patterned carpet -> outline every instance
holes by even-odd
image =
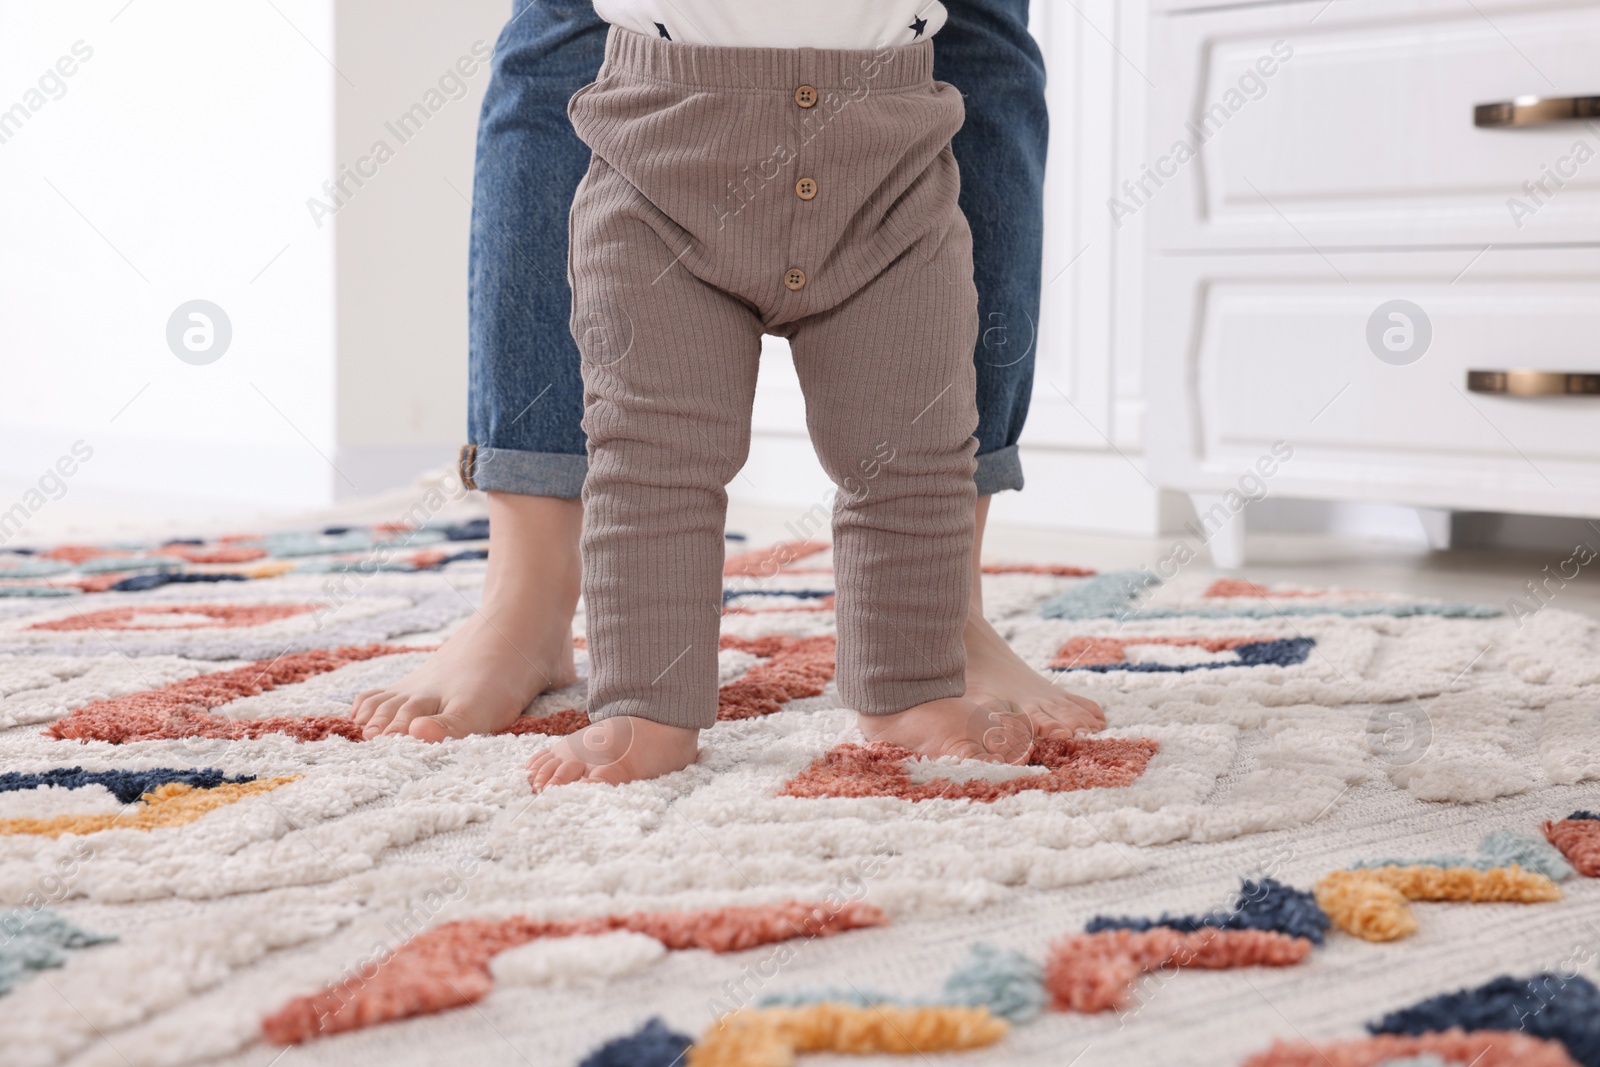
[[[1037,745],[1021,766],[919,760],[889,745],[867,746],[833,692],[832,576],[827,545],[729,546],[719,718],[694,767],[654,782],[530,793],[521,770],[533,749],[584,722],[582,684],[541,697],[509,733],[432,746],[395,736],[362,742],[346,716],[352,695],[405,673],[474,609],[484,576],[484,521],[0,553],[0,1059],[14,1065],[339,1064],[739,1064],[929,1062],[987,1064],[1600,1063],[1600,997],[1592,983],[1599,940],[1600,768],[1600,625],[1551,608],[1524,617],[1373,591],[1260,586],[1244,579],[1022,565],[985,568],[987,613],[1021,656],[1106,705],[1111,728],[1095,738]]]

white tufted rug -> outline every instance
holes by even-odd
[[[801,696],[832,632],[828,554],[798,555],[768,577],[754,554],[729,575],[724,710],[780,710],[719,724],[688,771],[628,787],[569,786],[532,798],[520,770],[542,734],[484,737],[432,746],[406,739],[346,740],[334,724],[355,693],[404,673],[473,608],[483,576],[473,529],[377,530],[43,557],[0,553],[1,719],[0,903],[118,939],[60,949],[61,967],[26,971],[0,1003],[5,1063],[268,1066],[282,1050],[262,1037],[262,1019],[385,956],[422,928],[461,918],[558,918],[848,896],[882,907],[891,924],[803,942],[774,967],[771,950],[655,952],[635,934],[612,934],[588,951],[517,949],[495,964],[493,989],[473,1004],[308,1040],[284,1054],[284,1064],[569,1064],[654,1015],[694,1037],[722,1010],[761,996],[845,983],[913,997],[932,993],[978,939],[1044,958],[1050,942],[1099,914],[1195,913],[1226,905],[1242,878],[1269,875],[1305,890],[1326,873],[1365,858],[1473,853],[1481,836],[1600,806],[1600,626],[1553,608],[1522,620],[1371,591],[1271,590],[1189,574],[1152,590],[1135,578],[1012,570],[985,577],[989,616],[1023,656],[1106,705],[1112,738],[1155,740],[1158,749],[1128,785],[1063,791],[1025,788],[993,801],[903,799],[881,782],[857,796],[779,795],[823,755],[860,739],[831,691]],[[1424,997],[1494,977],[1552,969],[1600,936],[1600,888],[1579,877],[1553,905],[1418,904],[1419,933],[1386,945],[1335,933],[1304,965],[1181,974],[1147,988],[1135,1010],[1091,1016],[1049,1011],[991,1048],[949,1055],[970,1064],[1235,1064],[1276,1037],[1355,1038],[1363,1022]],[[199,811],[163,809],[102,772],[162,772]],[[1016,769],[909,767],[909,781],[1006,782]],[[557,724],[582,705],[581,686],[541,697],[523,725]],[[123,583],[136,576],[226,573],[245,580]],[[319,650],[376,646],[380,652],[331,659]]]

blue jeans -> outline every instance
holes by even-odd
[[[606,26],[594,13],[591,0],[515,0],[515,13],[498,39],[478,133],[470,257],[469,442],[462,452],[462,479],[479,489],[564,498],[579,497],[587,468],[580,355],[569,331],[571,293],[567,280],[568,208],[591,155],[568,123],[566,103],[577,90],[594,80],[603,58]],[[955,85],[965,98],[966,122],[952,142],[961,177],[960,205],[973,231],[975,281],[979,296],[980,332],[975,351],[979,421],[976,484],[980,496],[1024,485],[1017,445],[1030,400],[1041,277],[1043,183],[1048,131],[1042,58],[1026,27],[1028,0],[945,0],[950,18],[935,40],[935,78]]]

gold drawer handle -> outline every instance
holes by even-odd
[[[1600,118],[1600,96],[1549,97],[1521,96],[1510,101],[1478,105],[1474,111],[1475,126],[1482,128],[1506,128],[1544,125],[1568,121],[1579,121]]]
[[[1467,371],[1467,387],[1469,392],[1525,397],[1588,395],[1600,395],[1600,374],[1556,372],[1516,369],[1504,371]]]

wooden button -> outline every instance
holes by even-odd
[[[817,91],[812,85],[802,85],[796,89],[794,96],[796,103],[803,108],[812,108],[817,102],[818,98]]]
[[[792,268],[786,272],[784,279],[784,283],[787,289],[793,291],[797,291],[805,287],[807,280],[805,273],[801,270],[797,268]]]
[[[800,199],[808,201],[814,198],[818,192],[818,186],[815,180],[808,178],[802,178],[795,184],[795,192]]]

